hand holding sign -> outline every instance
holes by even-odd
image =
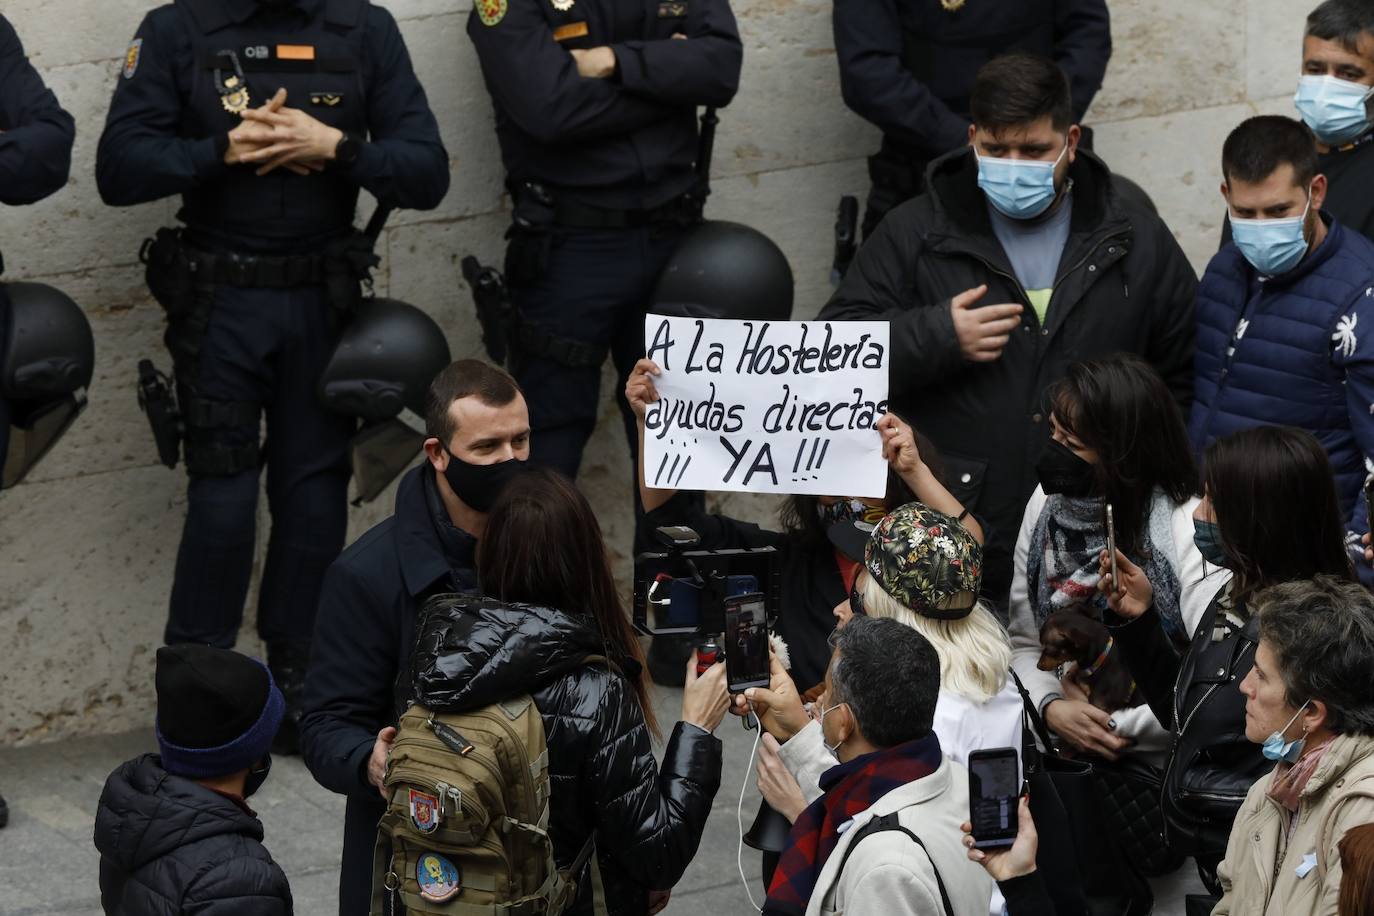
[[[958,294],[951,300],[951,311],[954,327],[963,356],[969,362],[991,362],[1000,358],[1003,349],[1009,341],[1011,332],[1019,325],[1023,307],[1016,303],[989,305],[978,308],[973,307],[987,291],[988,285],[984,284]]]
[[[653,489],[694,489],[882,497],[886,489],[886,468],[875,426],[887,409],[888,325],[884,322],[762,322],[676,318],[646,316],[646,360],[639,363],[626,386],[626,398],[637,414],[643,409],[643,486]]]

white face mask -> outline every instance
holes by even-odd
[[[838,748],[844,741],[837,741],[833,746],[825,742],[824,729],[824,718],[826,713],[848,703],[842,702],[833,705],[829,707],[821,706],[818,721],[819,726],[821,730],[823,744],[831,754],[837,756]]]

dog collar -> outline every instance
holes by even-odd
[[[1096,673],[1104,665],[1114,646],[1114,638],[1109,635],[1107,642],[1101,653],[1091,665],[1082,669],[1082,675],[1090,677]]]

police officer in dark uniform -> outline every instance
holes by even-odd
[[[148,13],[128,50],[97,153],[97,183],[104,202],[121,207],[181,194],[181,229],[164,229],[143,251],[151,291],[168,312],[167,342],[174,360],[189,482],[187,516],[176,566],[165,641],[234,646],[252,571],[259,471],[265,462],[272,529],[260,589],[257,624],[289,706],[277,750],[295,751],[301,688],[323,573],[344,545],[352,418],[325,410],[317,398],[317,382],[343,326],[360,300],[360,283],[375,260],[370,239],[352,227],[360,187],[370,191],[382,207],[435,208],[449,184],[447,154],[393,16],[365,0],[181,0]],[[265,410],[267,438],[260,446],[258,425]]]
[[[65,185],[68,177],[75,130],[73,119],[60,105],[27,58],[17,34],[7,19],[0,15],[0,203],[10,206],[30,204],[49,196]],[[4,397],[0,395],[0,468],[4,468],[9,445],[10,409]],[[0,287],[0,335],[6,334],[8,304]],[[0,797],[0,828],[8,822],[8,807]],[[4,350],[4,338],[0,336],[0,353]]]
[[[610,351],[622,385],[643,350],[643,316],[656,279],[683,233],[700,220],[705,186],[695,167],[700,159],[696,106],[725,106],[735,95],[743,53],[736,22],[726,0],[476,0],[468,25],[495,108],[497,134],[515,207],[505,270],[521,323],[511,343],[514,374],[529,401],[534,460],[574,477],[599,413],[600,367]],[[628,440],[634,442],[634,419],[623,409]]]
[[[1102,82],[1112,50],[1107,0],[836,0],[833,10],[834,37],[840,68],[842,95],[849,108],[884,131],[880,151],[869,159],[871,189],[863,221],[863,233],[866,238],[890,209],[923,191],[925,166],[940,155],[968,144],[969,96],[976,73],[990,58],[1018,49],[1055,59],[1070,79],[1075,123],[1079,123]]]

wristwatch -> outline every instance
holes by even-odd
[[[339,168],[348,168],[354,165],[358,159],[363,141],[356,135],[345,131],[336,145],[334,156],[334,165]]]

